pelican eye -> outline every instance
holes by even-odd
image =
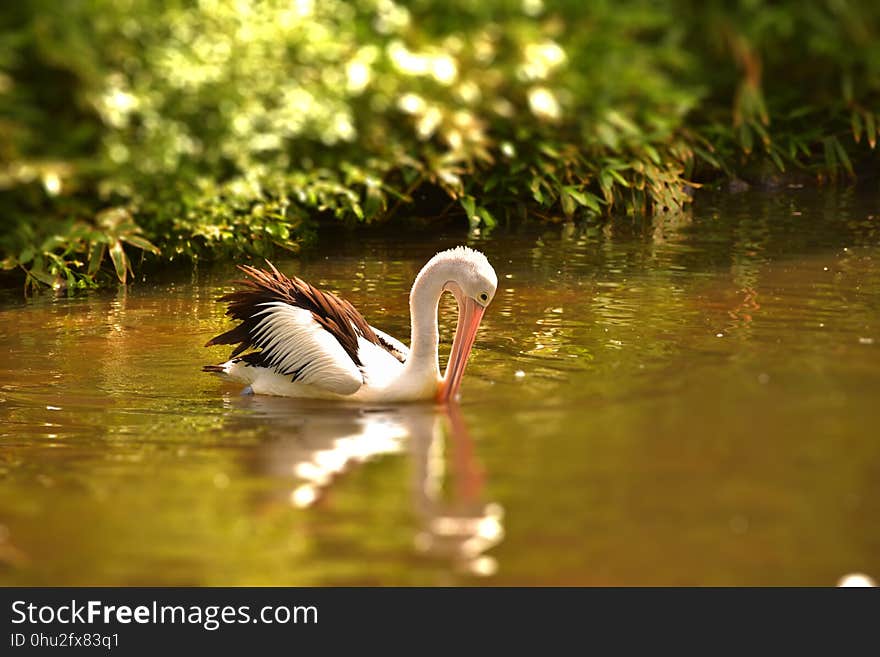
[[[480,301],[484,302],[484,303],[488,301],[488,294],[484,293],[481,293],[479,296]]]

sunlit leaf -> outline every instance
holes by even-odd
[[[869,111],[864,114],[865,120],[865,130],[869,145],[873,149],[876,147],[877,135],[875,117],[873,113]]]
[[[473,220],[474,217],[476,217],[475,200],[469,196],[464,196],[459,200],[469,220]]]
[[[103,243],[93,243],[90,248],[89,261],[87,272],[89,276],[94,276],[100,268],[106,249],[106,245]]]
[[[274,247],[289,248],[313,237],[322,222],[419,216],[459,202],[471,221],[483,225],[527,204],[573,213],[582,208],[631,213],[688,203],[694,175],[711,185],[729,175],[794,164],[821,175],[838,168],[852,174],[863,159],[845,133],[876,147],[877,126],[872,37],[876,22],[868,3],[775,3],[754,12],[714,4],[674,5],[661,12],[640,0],[611,3],[562,3],[528,18],[490,3],[456,3],[453,12],[432,1],[415,10],[399,3],[321,3],[257,2],[157,3],[135,0],[125,3],[21,3],[2,58],[14,84],[4,86],[3,168],[0,184],[10,200],[6,224],[17,229],[0,235],[0,254],[36,264],[36,254],[50,254],[53,271],[78,283],[94,280],[108,246],[118,277],[131,273],[131,247],[168,259],[270,255]],[[60,97],[85,99],[89,111],[63,111],[44,105],[42,89],[53,89]],[[558,101],[558,121],[535,115],[529,104],[536,92]],[[32,75],[19,75],[17,62],[27,62]],[[38,48],[21,35],[43,35]],[[64,76],[44,78],[61,67]]]
[[[483,224],[488,228],[492,228],[496,226],[497,222],[493,215],[484,207],[480,207],[478,210],[478,215],[481,219]]]
[[[563,193],[561,196],[562,209],[565,215],[570,216],[574,214],[576,208],[575,201],[572,195],[568,193]]]
[[[122,283],[125,284],[127,280],[127,274],[129,267],[128,260],[123,248],[121,242],[117,240],[109,247],[109,253],[115,269],[118,280]]]
[[[600,203],[598,197],[588,192],[581,191],[571,187],[566,187],[564,190],[564,197],[569,197],[579,205],[583,207],[587,207],[595,212],[600,213],[601,209]]]
[[[140,236],[132,234],[125,234],[120,237],[121,240],[142,250],[150,252],[158,256],[161,252],[156,246],[146,239]]]
[[[854,139],[856,143],[860,142],[862,132],[863,128],[863,123],[861,115],[858,111],[852,111],[851,114],[851,126]]]
[[[621,185],[625,187],[629,187],[629,183],[617,170],[613,169],[608,169],[609,174]]]

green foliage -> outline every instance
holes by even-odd
[[[526,212],[551,220],[558,217],[675,210],[688,202],[695,187],[735,176],[762,183],[769,169],[821,179],[850,179],[876,159],[880,90],[880,6],[868,0],[797,2],[679,0],[660,6],[649,0],[544,3],[539,0],[464,1],[314,0],[92,0],[88,2],[33,1],[13,4],[0,16],[0,250],[3,267],[23,269],[28,285],[80,287],[127,277],[140,260],[272,254],[275,249],[296,250],[321,221],[372,222],[419,212],[462,212],[474,229],[486,230]],[[419,190],[437,189],[448,202],[437,209],[418,206]]]

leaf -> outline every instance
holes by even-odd
[[[536,185],[531,188],[532,190],[532,195],[535,201],[542,205],[546,205],[546,199],[541,191],[539,186]]]
[[[788,118],[791,119],[801,118],[814,112],[815,108],[811,106],[803,106],[798,108],[797,108],[788,113]]]
[[[598,214],[601,213],[600,199],[592,193],[586,192],[582,195],[586,206]]]
[[[601,207],[598,197],[588,192],[581,192],[572,187],[564,187],[565,194],[569,196],[581,206],[589,208],[597,213],[601,213]]]
[[[476,216],[475,201],[473,197],[469,196],[463,196],[460,201],[460,202],[468,217],[469,221],[473,221]]]
[[[639,135],[641,131],[640,131],[639,126],[628,117],[615,110],[610,110],[606,116],[607,120],[614,125],[630,135]]]
[[[609,169],[608,171],[615,180],[621,185],[625,187],[629,187],[630,185],[628,181],[617,171],[614,169]]]
[[[768,150],[768,154],[771,159],[779,170],[781,172],[785,172],[785,167],[783,162],[775,147],[771,145]]]
[[[493,215],[484,207],[480,207],[477,211],[478,214],[487,228],[494,228],[497,224],[497,222]]]
[[[755,93],[755,103],[759,114],[760,120],[763,125],[769,125],[769,117],[763,93],[758,89]]]
[[[765,127],[759,123],[755,122],[752,122],[751,125],[753,129],[757,132],[761,140],[765,147],[769,146],[771,141],[768,133]]]
[[[365,215],[370,219],[374,219],[377,215],[385,209],[387,204],[385,196],[380,190],[374,189],[369,189],[366,195],[364,206]]]
[[[90,254],[88,268],[87,272],[89,276],[94,276],[98,271],[103,260],[106,249],[106,245],[102,243],[92,243],[90,249]]]
[[[865,129],[868,142],[871,148],[874,149],[876,145],[877,136],[875,118],[872,112],[865,112]]]
[[[585,205],[584,195],[574,187],[570,186],[563,187],[564,192],[572,197],[576,201],[581,205]]]
[[[699,146],[694,146],[694,152],[705,161],[713,167],[717,169],[722,169],[721,164],[717,158],[708,151],[703,148]]]
[[[43,283],[49,286],[54,286],[56,282],[55,278],[43,270],[42,268],[34,267],[27,271],[28,275],[32,277],[38,281]]]
[[[746,123],[742,123],[739,127],[739,138],[740,144],[744,152],[747,154],[751,153],[753,146],[753,136],[751,131]]]
[[[561,197],[562,208],[565,215],[569,216],[573,215],[576,208],[574,200],[571,194],[567,193],[563,193]]]
[[[861,116],[856,110],[851,113],[851,124],[854,140],[856,143],[860,143],[861,135],[863,128],[863,124]]]
[[[117,230],[125,223],[133,223],[132,217],[127,208],[121,207],[113,207],[105,209],[97,213],[95,217],[95,221],[99,227],[109,232]]]
[[[115,268],[117,276],[120,282],[125,284],[127,280],[127,274],[129,267],[128,260],[121,243],[118,239],[111,246],[109,250],[110,256]]]
[[[607,170],[602,170],[599,175],[599,181],[600,187],[605,195],[606,200],[610,200],[612,196],[612,189],[614,182],[611,177]]]
[[[831,139],[839,160],[847,171],[851,176],[855,175],[853,166],[848,155],[837,137],[832,137]]]
[[[122,240],[131,245],[142,250],[150,252],[158,256],[161,252],[160,249],[144,238],[140,236],[132,234],[127,234],[120,237]]]
[[[22,264],[26,264],[32,260],[33,260],[35,254],[33,247],[25,247],[21,252],[18,257],[18,262]]]
[[[809,145],[803,139],[798,139],[797,144],[801,151],[804,156],[809,158],[812,153]]]

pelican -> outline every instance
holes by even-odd
[[[247,384],[244,392],[289,397],[370,402],[449,401],[457,398],[465,369],[483,314],[496,293],[497,276],[484,254],[466,247],[457,247],[434,255],[417,275],[410,292],[411,339],[409,348],[393,337],[370,325],[350,303],[331,293],[322,291],[298,278],[288,278],[267,261],[269,270],[238,266],[248,278],[237,282],[243,287],[220,298],[229,305],[226,314],[241,323],[211,340],[205,345],[236,345],[230,359],[221,364],[204,366],[204,371],[216,373],[230,380]],[[450,292],[457,300],[459,316],[445,375],[441,376],[438,355],[438,303],[444,292]]]

